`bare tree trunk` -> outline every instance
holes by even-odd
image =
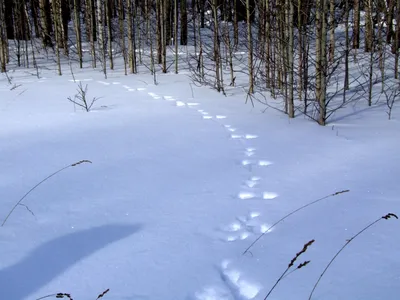
[[[178,62],[179,58],[178,47],[178,9],[178,0],[174,0],[174,36],[175,54],[175,73],[178,74]]]
[[[235,49],[237,49],[239,42],[239,33],[238,22],[237,5],[237,1],[242,1],[240,0],[232,0],[234,1],[233,8],[234,12],[233,10],[234,20],[233,19],[234,32],[234,43]],[[265,0],[268,1],[270,0]]]
[[[345,60],[344,89],[343,103],[345,102],[346,92],[346,90],[349,90],[349,57],[350,47],[349,26],[349,0],[345,0],[345,13],[344,17],[345,21]]]
[[[113,52],[113,48],[112,41],[113,43],[112,23],[112,9],[111,11],[112,4],[112,0],[104,0],[107,2],[105,2],[107,26],[108,47],[108,52],[110,64],[110,69],[112,70],[114,69]]]
[[[104,32],[104,24],[105,26],[104,17],[104,0],[97,0],[97,22],[98,28],[97,32],[98,36],[98,43],[102,66],[105,77],[107,77],[106,53],[105,45]]]
[[[288,15],[288,24],[287,22],[288,30],[288,36],[289,40],[288,47],[288,65],[289,79],[288,86],[289,84],[288,97],[288,114],[289,118],[294,118],[295,115],[294,110],[294,68],[293,70],[294,64],[294,35],[293,22],[294,8],[292,0],[286,0],[286,8]]]
[[[187,45],[188,37],[188,31],[187,5],[187,0],[180,0],[180,29],[181,27],[180,36],[180,44],[183,45]],[[195,0],[190,0],[193,1]]]
[[[393,22],[394,14],[395,0],[391,0],[387,1],[388,4],[388,8],[386,17],[387,23],[387,34],[386,41],[389,45],[391,43],[393,35]]]
[[[7,36],[5,18],[5,9],[4,2],[0,0],[0,65],[1,71],[2,73],[6,72],[7,58],[7,51],[8,45],[7,40],[8,42]]]
[[[270,15],[270,11],[269,0],[265,0],[265,7],[264,5],[265,11],[265,63],[266,83],[266,88],[268,88],[271,86],[270,77],[270,63],[271,65],[270,58],[271,36],[270,31],[270,24],[271,20]]]
[[[86,8],[88,15],[86,15],[88,24],[89,24],[88,28],[90,44],[90,49],[92,60],[92,67],[96,69],[97,62],[96,53],[95,36],[96,32],[95,21],[94,3],[93,1],[95,0],[86,0]]]
[[[60,43],[61,45],[60,38],[61,40],[59,29],[61,24],[60,23],[60,16],[58,15],[60,12],[59,5],[59,1],[61,0],[52,0],[52,6],[54,25],[54,30],[56,50],[56,55],[58,70],[58,75],[62,75],[61,65],[60,56]]]
[[[172,8],[171,1],[173,0],[162,0],[165,1],[165,13],[164,17],[165,21],[166,35],[165,40],[166,38],[166,45],[170,45],[171,43],[172,32],[173,32],[171,25],[172,25],[171,18],[172,12]]]
[[[119,0],[118,10],[119,24],[120,39],[121,43],[122,53],[124,64],[124,74],[127,75],[127,55],[125,37],[125,30],[124,17],[125,13],[124,2],[123,0]]]
[[[128,24],[128,59],[130,71],[131,73],[135,73],[136,71],[136,60],[135,47],[134,45],[135,41],[134,32],[134,18],[133,13],[134,15],[133,2],[135,0],[128,0],[127,12]]]
[[[366,0],[365,3],[365,13],[366,11],[365,18],[365,52],[369,52],[372,51],[373,37],[373,33],[374,27],[373,29],[372,11],[373,9],[372,4],[372,0]]]
[[[326,15],[325,13],[327,8],[326,1],[328,0],[316,0],[316,17],[317,39],[316,41],[317,45],[316,68],[317,81],[316,84],[316,97],[319,104],[319,115],[318,122],[321,126],[326,124],[326,63],[326,36],[327,32],[326,23]]]
[[[397,0],[397,5],[396,3],[397,8],[396,27],[395,40],[394,44],[395,52],[394,51],[395,57],[395,62],[394,75],[397,80],[399,76],[399,58],[400,38],[400,0]]]
[[[353,49],[359,49],[360,39],[360,0],[354,0],[353,5],[354,6],[353,11],[354,14],[353,19],[354,24],[353,25]]]
[[[83,66],[83,62],[82,43],[81,24],[80,11],[81,7],[80,6],[80,1],[78,0],[74,0],[74,14],[75,18],[74,18],[76,38],[77,49],[79,61],[79,65],[81,69]]]
[[[216,83],[216,87],[218,92],[220,92],[223,88],[221,83],[220,70],[221,59],[220,50],[219,30],[218,13],[218,1],[216,0],[212,0],[212,8],[214,20],[214,57],[215,65]]]
[[[163,41],[161,36],[162,34],[162,12],[161,8],[162,6],[161,4],[162,0],[156,0],[156,38],[157,46],[156,44],[157,50],[157,63],[160,64],[162,63],[162,53]]]
[[[253,94],[254,92],[254,78],[253,57],[253,39],[252,35],[251,16],[251,11],[250,0],[246,0],[246,12],[247,20],[246,18],[247,26],[247,34],[248,54],[248,59],[249,79],[249,94]]]
[[[52,47],[53,45],[52,41],[51,40],[51,35],[52,31],[51,22],[50,5],[49,0],[39,0],[39,6],[41,23],[42,33],[42,42],[44,47]]]
[[[329,62],[332,63],[333,63],[335,55],[335,25],[336,27],[335,20],[335,0],[330,0],[330,20],[329,24],[330,28],[330,35],[329,54]]]
[[[68,31],[68,24],[70,19],[71,21],[70,11],[69,4],[68,6],[68,1],[62,0],[58,0],[59,2],[59,20],[60,18],[59,25],[59,32],[61,36],[60,43],[60,47],[62,47],[64,54],[64,55],[68,56],[69,55],[68,36],[69,38]]]
[[[166,32],[165,21],[167,17],[166,13],[167,13],[165,5],[165,0],[161,0],[160,2],[160,6],[161,30],[161,53],[162,55],[161,59],[162,65],[162,71],[163,73],[167,73],[166,56],[166,48],[167,44],[166,37]],[[195,50],[196,52],[196,48],[195,46]]]

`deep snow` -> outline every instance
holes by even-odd
[[[152,76],[123,76],[121,70],[110,72],[107,80],[96,70],[75,70],[76,79],[88,85],[90,97],[101,97],[88,114],[66,100],[76,93],[77,84],[68,73],[58,78],[52,70],[44,71],[40,79],[22,69],[9,74],[18,88],[12,89],[3,76],[0,83],[0,221],[21,196],[39,181],[58,169],[83,159],[93,161],[66,170],[43,183],[23,201],[35,215],[20,205],[0,231],[0,299],[11,300],[35,299],[56,292],[71,293],[74,299],[93,299],[106,288],[111,289],[104,299],[199,300],[226,299],[263,299],[295,254],[312,238],[315,242],[299,261],[312,260],[308,266],[287,276],[271,295],[270,299],[307,299],[313,285],[330,259],[347,240],[371,222],[389,212],[400,213],[399,191],[400,163],[398,152],[400,144],[400,109],[394,108],[392,121],[388,121],[383,105],[367,109],[364,102],[338,111],[328,126],[320,127],[301,116],[289,121],[286,116],[257,104],[253,109],[238,88],[235,96],[225,97],[207,88],[193,87],[185,74],[158,76],[159,85],[152,84]],[[383,220],[352,242],[332,265],[316,290],[313,299],[398,299],[400,283],[400,247],[399,222]],[[326,199],[295,214],[276,226],[254,245],[245,256],[242,252],[272,224],[293,210],[314,200],[347,189],[351,192]]]

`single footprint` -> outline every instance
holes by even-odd
[[[226,119],[227,117],[223,115],[216,115],[216,119]]]
[[[233,296],[231,295],[230,291],[222,287],[214,286],[208,286],[204,288],[200,292],[196,292],[195,295],[194,300],[234,300]]]
[[[173,101],[176,99],[174,97],[170,96],[163,96],[163,99],[167,101]]]
[[[263,192],[263,199],[268,200],[274,199],[278,197],[278,194],[273,192]]]
[[[237,198],[241,199],[242,200],[261,199],[266,200],[270,200],[274,199],[278,197],[278,194],[274,192],[269,192],[265,191],[260,194],[260,193],[251,192],[247,191],[242,191],[238,193]]]
[[[203,115],[203,119],[211,119],[214,117],[207,115]]]
[[[96,81],[99,83],[105,85],[110,85],[110,83],[102,81]]]
[[[113,85],[120,85],[122,83],[118,82],[112,82]]]
[[[258,136],[253,134],[247,134],[243,137],[246,139],[254,139],[258,138]]]
[[[250,188],[253,188],[257,186],[258,185],[260,180],[261,180],[261,178],[257,176],[251,176],[250,178],[246,180],[244,184],[246,184],[244,185]]]
[[[176,101],[176,106],[180,107],[185,106],[185,103],[181,101]]]
[[[245,277],[239,270],[231,267],[231,261],[226,260],[221,263],[220,272],[221,278],[233,294],[235,299],[244,299],[248,300],[253,299],[258,296],[262,288],[262,286],[247,279]]]
[[[242,135],[236,134],[232,134],[231,137],[233,139],[255,139],[259,137],[257,135],[249,134]]]
[[[224,260],[217,268],[219,274],[221,279],[221,285],[213,285],[204,287],[200,292],[195,293],[194,300],[249,300],[253,299],[258,296],[263,286],[253,282],[247,278],[245,278],[244,274],[237,269],[233,268],[229,260]]]
[[[248,157],[254,156],[255,154],[256,149],[254,148],[248,147],[250,148],[246,148],[245,151],[245,155]]]
[[[193,106],[197,106],[201,104],[198,103],[190,102],[186,104],[190,107]]]
[[[145,88],[140,88],[140,87],[136,89],[139,91],[145,91],[147,89]]]
[[[251,236],[256,234],[257,235],[272,231],[270,224],[260,222],[259,218],[261,214],[258,212],[252,212],[245,216],[240,216],[236,218],[236,220],[227,225],[217,229],[225,234],[219,238],[225,242],[233,242],[241,240],[245,240]]]
[[[156,94],[151,92],[147,93],[155,99],[159,99],[162,97],[160,97]]]
[[[245,159],[241,161],[241,165],[246,166],[267,166],[272,165],[272,162],[265,160],[257,160]]]

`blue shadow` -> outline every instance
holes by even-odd
[[[9,300],[21,300],[27,297],[64,272],[79,261],[110,244],[127,237],[137,232],[141,229],[141,225],[114,225],[106,225],[71,233],[54,239],[41,245],[32,251],[27,257],[15,264],[0,271],[0,299]],[[61,291],[51,291],[51,293]]]

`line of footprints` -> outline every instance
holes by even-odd
[[[250,141],[258,138],[258,136],[253,134],[237,134],[238,130],[229,124],[224,123],[227,117],[223,115],[212,115],[203,109],[199,109],[200,104],[195,102],[184,102],[176,99],[172,96],[160,96],[151,92],[147,93],[155,99],[165,99],[163,100],[174,102],[177,107],[187,107],[196,109],[204,120],[212,120],[224,127],[229,134],[230,139],[238,141],[244,146],[243,153],[243,158],[239,164],[248,170],[249,178],[242,183],[240,191],[236,196],[240,200],[272,200],[279,196],[277,193],[264,191],[259,192],[258,187],[262,178],[254,174],[258,168],[266,167],[272,164],[272,162],[265,160],[256,159],[256,148],[247,146]],[[193,295],[193,300],[222,300],[241,299],[248,300],[253,299],[259,295],[262,289],[261,285],[252,281],[228,260],[224,260],[218,267],[219,274],[222,280],[222,286],[211,285],[204,287]],[[253,235],[257,235],[265,233],[270,230],[270,224],[263,223],[258,220],[261,214],[255,211],[245,216],[238,216],[235,220],[226,226],[225,225],[216,230],[222,234],[219,239],[225,242],[232,242],[244,240]]]
[[[242,184],[239,192],[235,197],[242,200],[268,200],[275,199],[279,195],[273,192],[259,191],[258,187],[262,178],[255,175],[257,168],[267,167],[272,164],[270,161],[257,159],[256,148],[246,145],[259,136],[252,134],[238,134],[237,129],[230,125],[225,123],[227,117],[223,115],[212,115],[203,109],[199,109],[200,104],[195,102],[186,102],[179,100],[172,96],[161,96],[152,92],[147,93],[154,99],[162,99],[172,103],[178,107],[187,107],[192,109],[196,109],[204,120],[212,120],[224,127],[229,134],[230,139],[238,141],[243,145],[243,158],[239,164],[248,170],[249,176]],[[252,281],[234,266],[233,262],[225,259],[217,268],[223,283],[221,286],[212,285],[206,286],[194,294],[190,299],[197,300],[224,300],[241,299],[248,300],[253,299],[258,295],[262,289],[261,285]],[[234,221],[227,225],[217,229],[222,235],[218,238],[224,242],[232,242],[244,240],[253,235],[257,235],[265,233],[269,230],[270,224],[263,223],[259,221],[260,213],[255,211],[245,216],[236,217]],[[146,91],[147,89],[142,87],[136,88],[132,88],[126,85],[121,86],[129,92],[138,91]],[[110,83],[98,81],[99,84],[109,85]],[[111,82],[115,85],[121,83],[117,82]]]
[[[153,92],[148,92],[149,96],[156,100],[162,99],[172,103],[178,107],[195,108],[204,120],[213,120],[225,128],[229,134],[229,138],[239,142],[244,146],[243,153],[244,158],[240,161],[240,165],[248,170],[249,174],[248,179],[243,182],[240,190],[235,197],[242,200],[272,200],[279,196],[277,193],[265,191],[258,191],[258,187],[262,178],[254,175],[257,169],[271,165],[273,163],[267,160],[256,159],[256,148],[247,146],[250,141],[258,138],[258,136],[253,134],[237,134],[238,129],[224,122],[228,118],[223,115],[212,115],[203,109],[200,109],[200,104],[196,102],[186,102],[179,100],[172,96],[161,96]],[[231,223],[216,230],[222,234],[219,239],[226,242],[233,242],[239,240],[244,240],[253,235],[258,234],[265,233],[271,225],[257,221],[261,214],[257,212],[251,212],[246,216],[239,216]],[[126,85],[122,86],[128,91],[146,91],[146,88],[139,88],[133,89]]]

